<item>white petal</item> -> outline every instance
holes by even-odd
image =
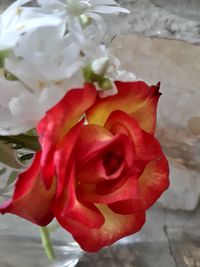
[[[6,27],[10,24],[13,19],[15,19],[19,20],[19,16],[17,14],[18,7],[31,1],[32,0],[20,0],[16,1],[3,12],[0,17],[1,25],[1,29],[3,24],[4,27]]]
[[[29,31],[33,29],[37,29],[39,27],[52,26],[56,26],[60,24],[61,23],[61,19],[56,17],[50,16],[44,16],[40,18],[34,18],[30,19],[25,22],[22,22],[17,25],[17,29],[16,30],[21,33]]]
[[[117,71],[116,80],[118,80],[126,82],[133,81],[137,80],[137,78],[135,74],[130,72],[128,72],[124,70],[119,70]]]
[[[108,68],[109,64],[109,58],[107,57],[103,57],[99,58],[93,61],[92,64],[92,69],[94,73],[101,76],[105,74]]]
[[[9,135],[22,133],[27,131],[31,129],[36,126],[40,119],[44,116],[45,112],[53,106],[64,96],[65,92],[58,87],[54,86],[49,88],[44,89],[40,94],[36,95],[30,93],[22,94],[17,97],[13,97],[8,104],[7,108],[0,108],[0,135]]]
[[[107,14],[122,13],[124,13],[129,14],[130,12],[130,11],[124,8],[113,6],[98,6],[94,8],[93,11],[95,12]]]
[[[23,5],[32,1],[33,0],[19,0],[17,1],[16,1],[11,5],[3,12],[1,16],[4,16],[8,18],[9,19],[10,19],[9,16],[12,12],[13,14],[13,10],[15,10],[15,13],[18,7]]]
[[[9,102],[12,97],[16,97],[23,93],[26,93],[26,89],[25,88],[22,84],[17,81],[9,81],[5,79],[2,77],[0,77],[0,106],[7,106]]]
[[[15,47],[18,42],[20,38],[20,33],[18,32],[9,32],[7,33],[6,33],[2,35],[0,35],[0,50],[6,49],[10,49],[14,47]]]

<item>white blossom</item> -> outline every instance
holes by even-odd
[[[108,23],[112,23],[112,16],[116,16],[119,13],[129,13],[126,9],[122,8],[113,0],[37,0],[39,6],[35,7],[23,6],[31,0],[18,0],[7,9],[0,17],[0,50],[9,49],[9,52],[4,60],[3,70],[0,77],[0,135],[13,135],[25,132],[35,127],[40,119],[44,116],[45,112],[57,103],[65,94],[69,90],[76,87],[83,88],[84,78],[82,71],[89,66],[92,72],[100,77],[100,80],[94,82],[101,97],[105,97],[116,93],[115,80],[134,80],[135,76],[121,69],[121,64],[109,47],[108,36],[112,37]],[[3,72],[13,75],[17,79],[13,81],[6,79]]]
[[[54,105],[64,96],[65,92],[55,85],[33,92],[28,91],[26,87],[22,85],[19,81],[8,81],[0,77],[1,98],[0,99],[0,135],[13,135],[25,132],[35,127],[40,119],[44,116],[45,112],[49,109]]]
[[[54,27],[44,27],[33,32],[22,38],[17,47],[13,50],[13,54],[5,60],[5,68],[30,88],[39,88],[44,87],[52,83],[58,83],[73,76],[74,73],[80,69],[82,63],[80,57],[80,52],[81,48],[80,45],[73,42],[71,34],[65,35],[63,25],[61,25]]]
[[[22,6],[32,0],[18,0],[5,10],[0,16],[0,49],[4,49],[11,48],[17,45],[18,41],[19,41],[21,36],[40,27],[51,26],[55,26],[61,23],[61,19],[58,17],[43,13],[39,8],[27,7]]]
[[[93,37],[99,37],[102,41],[104,35],[105,35],[109,28],[106,24],[104,20],[106,16],[118,15],[120,13],[130,13],[127,9],[120,7],[116,1],[112,0],[38,0],[38,4],[49,12],[60,17],[67,17],[67,24],[68,30],[72,32],[77,35],[79,39],[86,33],[87,34],[86,39],[90,36],[89,39]],[[89,35],[88,32],[88,27],[89,29]]]

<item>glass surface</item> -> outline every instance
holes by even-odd
[[[61,242],[54,241],[54,247],[57,259],[53,262],[49,262],[45,254],[39,238],[33,237],[25,237],[22,235],[8,235],[0,234],[0,265],[3,267],[9,266],[10,267],[20,267],[24,266],[31,267],[74,267],[77,263],[81,253],[80,249],[76,243],[65,244]]]
[[[77,263],[83,252],[79,246],[67,232],[60,228],[51,233],[51,237],[56,256],[56,260],[51,263],[48,260],[42,245],[40,238],[39,227],[28,222],[16,216],[7,214],[9,215],[1,216],[0,225],[0,267],[20,267],[24,266],[29,267],[74,267]]]

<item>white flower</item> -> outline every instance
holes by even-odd
[[[46,27],[40,28],[24,36],[20,39],[18,44],[13,50],[11,54],[5,59],[5,69],[17,77],[18,81],[7,81],[4,77],[0,77],[0,135],[13,135],[25,132],[35,127],[40,119],[44,116],[45,112],[57,103],[65,94],[69,90],[75,86],[82,86],[84,82],[81,73],[80,68],[83,63],[80,56],[81,47],[73,42],[73,37],[71,34],[65,35],[65,27],[61,24],[54,27]]]
[[[127,9],[120,7],[118,3],[113,0],[38,0],[38,4],[42,7],[55,15],[62,17],[67,17],[68,30],[79,36],[77,37],[80,38],[85,33],[85,29],[91,24],[90,33],[92,29],[92,35],[100,36],[101,39],[110,26],[105,24],[104,17],[107,15],[115,15],[121,13],[130,13]]]
[[[45,88],[42,90],[31,92],[27,90],[27,88],[17,81],[8,81],[0,77],[0,86],[1,90],[0,95],[1,95],[0,102],[0,135],[13,135],[25,132],[35,127],[40,119],[44,116],[45,112],[58,102],[64,95],[65,91],[56,86],[56,85]]]
[[[107,29],[104,18],[108,14],[112,15],[120,12],[127,13],[128,11],[122,8],[113,0],[38,0],[40,7],[25,7],[23,5],[31,1],[29,0],[18,0],[3,13],[0,18],[0,49],[5,49],[9,48],[10,52],[7,56],[4,62],[4,69],[16,77],[17,81],[7,81],[4,76],[0,77],[0,135],[13,135],[25,132],[35,127],[40,119],[44,116],[45,112],[57,103],[65,94],[69,90],[76,87],[83,87],[84,80],[81,69],[90,66],[93,72],[103,78],[101,84],[97,82],[95,83],[102,97],[116,93],[114,81],[129,77],[132,81],[135,77],[120,69],[122,68],[119,61],[105,43],[104,39]],[[102,90],[102,83],[106,88],[110,89],[106,91]]]
[[[121,13],[130,13],[127,9],[120,7],[118,3],[115,2],[117,1],[111,0],[37,0],[38,4],[44,7],[48,8],[52,6],[55,10],[55,7],[65,9],[68,14],[69,15],[74,17],[75,16],[79,16],[82,14],[86,14],[92,17],[94,13],[102,13],[106,14]]]
[[[17,45],[5,60],[5,69],[17,77],[18,81],[7,81],[4,77],[0,77],[0,135],[13,135],[25,132],[35,127],[40,119],[44,116],[45,112],[57,103],[65,94],[69,90],[77,86],[82,87],[84,81],[81,73],[80,68],[83,63],[80,56],[81,46],[73,42],[73,34],[69,34],[65,35],[65,25],[60,24],[57,26],[51,26],[39,28],[21,37]]]
[[[132,81],[136,80],[136,76],[132,73],[126,71],[121,68],[121,64],[120,60],[116,57],[113,51],[104,45],[103,44],[98,46],[94,47],[92,43],[88,43],[84,48],[82,48],[83,51],[85,56],[84,58],[85,62],[85,66],[91,65],[92,70],[95,74],[102,75],[102,76],[105,80],[106,84],[105,85],[105,89],[108,85],[108,89],[111,85],[111,89],[104,90],[103,89],[98,83],[97,81],[96,85],[97,87],[101,97],[104,97],[118,93],[114,83],[114,82],[118,80],[123,81]]]
[[[18,42],[21,36],[31,31],[40,27],[51,26],[55,26],[61,23],[61,18],[47,14],[39,8],[29,7],[24,7],[22,6],[32,0],[18,0],[5,10],[0,16],[0,49],[5,49],[15,47]]]
[[[52,83],[57,83],[73,76],[76,71],[80,69],[82,63],[80,57],[81,46],[73,42],[73,38],[71,34],[65,35],[64,34],[65,29],[62,24],[55,27],[46,27],[40,28],[25,36],[21,39],[17,47],[13,50],[14,54],[9,56],[5,61],[5,68],[30,88],[39,88],[44,87]]]

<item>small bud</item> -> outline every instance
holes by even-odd
[[[79,21],[81,25],[82,29],[84,29],[91,24],[92,20],[93,19],[89,16],[85,14],[81,14],[79,17]]]
[[[104,90],[109,90],[113,88],[112,82],[107,78],[103,78],[102,80],[98,82],[99,87]]]
[[[106,57],[102,57],[98,59],[93,61],[92,65],[91,66],[93,72],[98,75],[103,77],[107,71],[107,70],[109,66],[109,59]]]
[[[84,78],[86,82],[91,83],[93,83],[101,80],[102,78],[102,77],[94,73],[92,69],[91,64],[88,64],[87,66],[82,69],[83,75]]]

